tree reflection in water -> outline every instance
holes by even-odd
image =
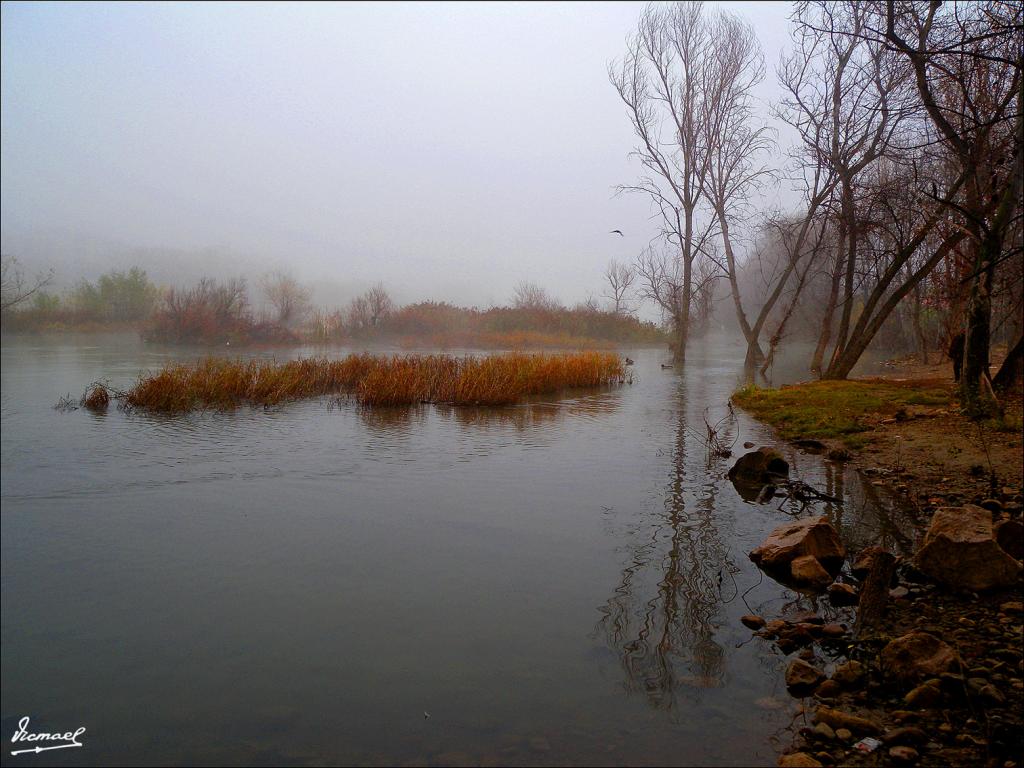
[[[686,427],[695,417],[686,411],[686,392],[680,383],[671,459],[671,477],[664,491],[663,505],[650,522],[650,532],[642,544],[633,548],[614,593],[600,609],[602,616],[595,631],[620,658],[627,692],[642,692],[653,707],[673,712],[680,690],[699,695],[700,689],[722,685],[726,672],[725,651],[715,638],[723,604],[736,596],[734,575],[738,573],[719,529],[722,521],[716,514],[715,504],[724,469],[723,458],[709,457],[704,445]]]

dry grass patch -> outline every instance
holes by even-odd
[[[552,393],[571,388],[604,386],[623,382],[625,369],[619,355],[597,352],[581,352],[568,354],[527,354],[513,353],[479,358],[471,356],[425,355],[381,357],[365,354],[348,356],[339,360],[315,358],[283,362],[208,358],[193,364],[173,364],[156,373],[141,376],[135,386],[120,396],[126,407],[173,413],[202,409],[230,409],[244,404],[270,406],[286,401],[326,395],[353,394],[361,404],[373,406],[407,405],[423,402],[463,405],[502,405],[516,402],[527,396]]]

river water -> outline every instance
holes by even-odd
[[[197,351],[149,347],[128,335],[54,339],[4,337],[2,348],[2,732],[5,745],[25,715],[36,732],[84,728],[83,747],[3,759],[5,764],[533,764],[768,765],[789,737],[794,706],[781,681],[786,660],[737,621],[746,612],[774,615],[814,605],[757,573],[746,553],[788,515],[776,505],[746,504],[724,476],[731,460],[708,457],[701,439],[705,421],[726,417],[728,397],[740,382],[743,346],[719,339],[696,341],[684,371],[660,368],[669,355],[661,350],[622,350],[636,360],[632,385],[496,409],[434,407],[374,410],[317,399],[276,408],[168,417],[110,410],[104,414],[53,409],[58,398],[101,378],[120,388],[170,359],[194,359]],[[789,452],[796,476],[846,498],[847,504],[822,506],[851,538],[899,537],[871,487],[815,456]],[[739,454],[744,441],[772,444],[770,431],[740,413],[723,426]],[[276,356],[341,355],[345,350],[296,349]],[[804,377],[798,360],[788,377]]]

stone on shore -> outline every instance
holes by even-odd
[[[1014,585],[1021,574],[1022,564],[999,546],[993,529],[991,512],[973,504],[968,504],[961,507],[945,507],[937,510],[932,520],[922,546],[915,558],[915,565],[919,570],[939,583],[958,590],[975,592]]]
[[[807,662],[800,659],[794,659],[786,670],[785,679],[786,685],[791,694],[799,696],[811,694],[826,677],[822,671]]]
[[[870,735],[878,735],[882,730],[880,725],[872,720],[835,709],[819,705],[815,713],[815,721],[826,723],[836,730],[844,728],[854,733],[862,733]]]
[[[798,752],[780,756],[777,762],[778,768],[822,768],[822,763],[806,752]]]
[[[846,583],[836,582],[829,586],[827,592],[829,600],[833,606],[848,606],[855,605],[858,600],[858,592],[854,587]]]
[[[749,556],[752,561],[765,571],[783,578],[792,578],[791,566],[796,559],[806,556],[813,557],[828,574],[836,575],[841,567],[845,556],[845,550],[836,531],[828,521],[827,517],[823,516],[786,523],[774,529],[763,543],[750,552]]]
[[[758,630],[766,626],[766,621],[762,617],[754,615],[745,615],[740,618],[742,624],[752,630]]]
[[[919,631],[913,631],[888,643],[882,651],[882,663],[889,674],[902,683],[912,684],[924,678],[934,678],[954,668],[958,662],[957,654],[949,645],[933,635]]]
[[[834,672],[831,679],[845,688],[851,689],[856,688],[861,686],[866,676],[866,671],[863,664],[855,660],[851,660],[837,667]]]

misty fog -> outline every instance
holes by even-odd
[[[2,250],[17,256],[29,271],[54,268],[56,289],[116,267],[142,266],[157,284],[183,284],[205,275],[224,278],[286,268],[314,287],[314,304],[339,304],[380,280],[400,303],[430,299],[484,307],[506,302],[519,280],[537,281],[568,305],[602,293],[601,273],[609,259],[632,260],[659,232],[647,198],[615,194],[615,186],[634,180],[640,166],[627,156],[636,142],[606,73],[609,62],[620,56],[641,7],[631,4],[270,4],[120,5],[3,3],[2,19]],[[788,41],[789,3],[723,4],[755,25],[771,69]],[[757,95],[767,103],[779,90],[769,75]],[[786,204],[786,188],[771,188],[771,205]]]

